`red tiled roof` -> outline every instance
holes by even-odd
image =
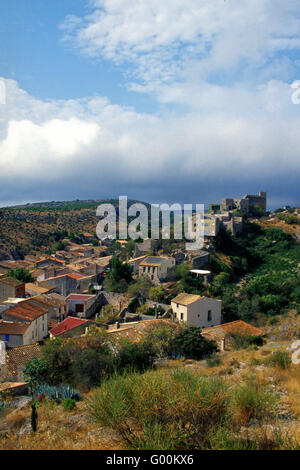
[[[23,335],[26,331],[30,325],[29,323],[6,322],[5,322],[1,322],[3,323],[0,323],[0,335]]]
[[[28,300],[23,300],[25,301],[20,302],[15,306],[13,306],[3,312],[3,314],[7,315],[27,321],[33,321],[42,315],[46,314],[48,311],[48,309],[38,306],[34,303]]]
[[[95,295],[91,295],[75,294],[71,294],[65,299],[68,300],[80,300],[85,301],[83,300],[88,300],[95,297]]]
[[[50,333],[54,336],[58,336],[64,333],[84,324],[88,322],[87,320],[79,319],[81,318],[71,317],[69,316],[64,320],[50,330]]]
[[[64,274],[53,277],[47,279],[47,281],[64,277],[69,277],[74,279],[77,280],[87,277],[79,274],[71,273],[66,273],[68,274]]]
[[[237,320],[235,321],[226,323],[202,329],[202,335],[213,336],[218,336],[222,337],[228,334],[233,334],[235,333],[247,335],[256,336],[264,335],[264,332],[262,330],[255,327],[250,324],[245,322],[241,320]]]

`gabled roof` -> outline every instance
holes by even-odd
[[[77,300],[86,301],[92,298],[93,298],[97,297],[95,295],[83,294],[71,294],[66,298],[67,302],[69,300]]]
[[[50,334],[54,336],[58,336],[64,333],[82,325],[88,322],[88,320],[84,320],[79,318],[69,316],[50,330]]]
[[[50,293],[48,294],[42,294],[32,297],[31,299],[37,302],[53,307],[61,307],[65,305],[66,305],[66,298],[63,296],[59,294],[55,293]]]
[[[3,314],[11,316],[17,319],[22,319],[20,320],[32,322],[33,321],[42,315],[48,313],[48,309],[37,305],[29,300],[24,300],[16,305],[11,307],[3,312]]]
[[[1,277],[0,280],[0,282],[4,283],[13,287],[18,287],[24,284],[23,282],[18,280],[14,278],[8,277]]]
[[[224,338],[226,335],[235,334],[258,336],[264,335],[264,332],[262,330],[255,327],[250,324],[245,322],[241,320],[235,320],[237,321],[230,322],[215,326],[202,329],[202,335],[216,339]]]
[[[195,302],[204,298],[203,296],[191,294],[183,293],[181,293],[178,295],[170,301],[184,306],[187,306]]]
[[[47,281],[58,279],[64,277],[68,277],[77,280],[81,279],[89,276],[84,276],[80,274],[70,273],[66,273],[68,274],[64,274],[52,277],[47,279]]]
[[[18,335],[22,336],[30,326],[30,323],[7,322],[5,322],[5,321],[0,323],[0,335]]]
[[[41,294],[49,292],[49,290],[55,289],[55,286],[49,286],[51,285],[45,286],[45,285],[43,286],[37,285],[33,283],[26,283],[25,286],[25,290],[27,291],[31,291]]]

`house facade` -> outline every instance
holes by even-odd
[[[204,328],[221,324],[221,313],[222,301],[203,296],[191,294],[182,293],[171,300],[171,306],[174,317],[179,321],[193,325],[199,328]]]
[[[0,321],[0,341],[4,341],[8,348],[12,348],[20,346],[27,345],[31,344],[35,342],[35,326],[33,322],[22,323],[20,322],[16,322]]]
[[[166,278],[168,270],[175,266],[176,262],[174,258],[170,257],[165,257],[147,256],[139,265],[139,276],[148,276],[151,281],[155,284],[159,283]]]
[[[3,276],[3,277],[0,278],[0,302],[7,300],[9,298],[24,298],[25,296],[25,285],[24,283],[13,278]]]
[[[68,306],[68,314],[74,316],[81,318],[90,318],[99,310],[102,305],[102,297],[98,295],[78,294],[71,293],[66,299]]]
[[[30,333],[28,333],[26,328],[26,335],[30,335],[30,342],[24,342],[18,345],[24,344],[28,344],[41,341],[48,335],[48,309],[29,300],[24,300],[16,305],[9,308],[2,312],[2,318],[4,322],[9,322],[23,324],[30,328]]]

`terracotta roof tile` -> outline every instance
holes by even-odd
[[[79,319],[81,318],[71,317],[69,316],[64,320],[51,329],[50,332],[53,336],[58,336],[64,333],[84,324],[88,322],[87,320]]]
[[[0,323],[0,335],[23,335],[29,327],[30,323],[7,322],[6,322],[5,321]]]
[[[3,312],[5,313],[3,314],[27,321],[33,321],[42,315],[46,314],[48,311],[48,309],[43,307],[38,306],[34,303],[29,300],[25,300],[20,302],[15,306],[13,306]]]

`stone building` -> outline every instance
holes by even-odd
[[[175,259],[171,257],[169,258],[167,257],[149,256],[139,264],[139,276],[147,275],[151,280],[154,284],[158,284],[167,277],[167,272],[170,268],[175,267],[176,263]]]
[[[3,277],[0,278],[0,302],[7,300],[9,298],[24,298],[25,296],[25,284],[22,282],[13,278],[3,276]]]
[[[241,210],[245,215],[250,216],[255,216],[260,209],[264,214],[266,211],[266,204],[267,194],[265,191],[261,191],[256,195],[251,195],[247,194],[240,199],[236,198],[226,198],[222,199],[221,204],[221,212],[235,210]]]

